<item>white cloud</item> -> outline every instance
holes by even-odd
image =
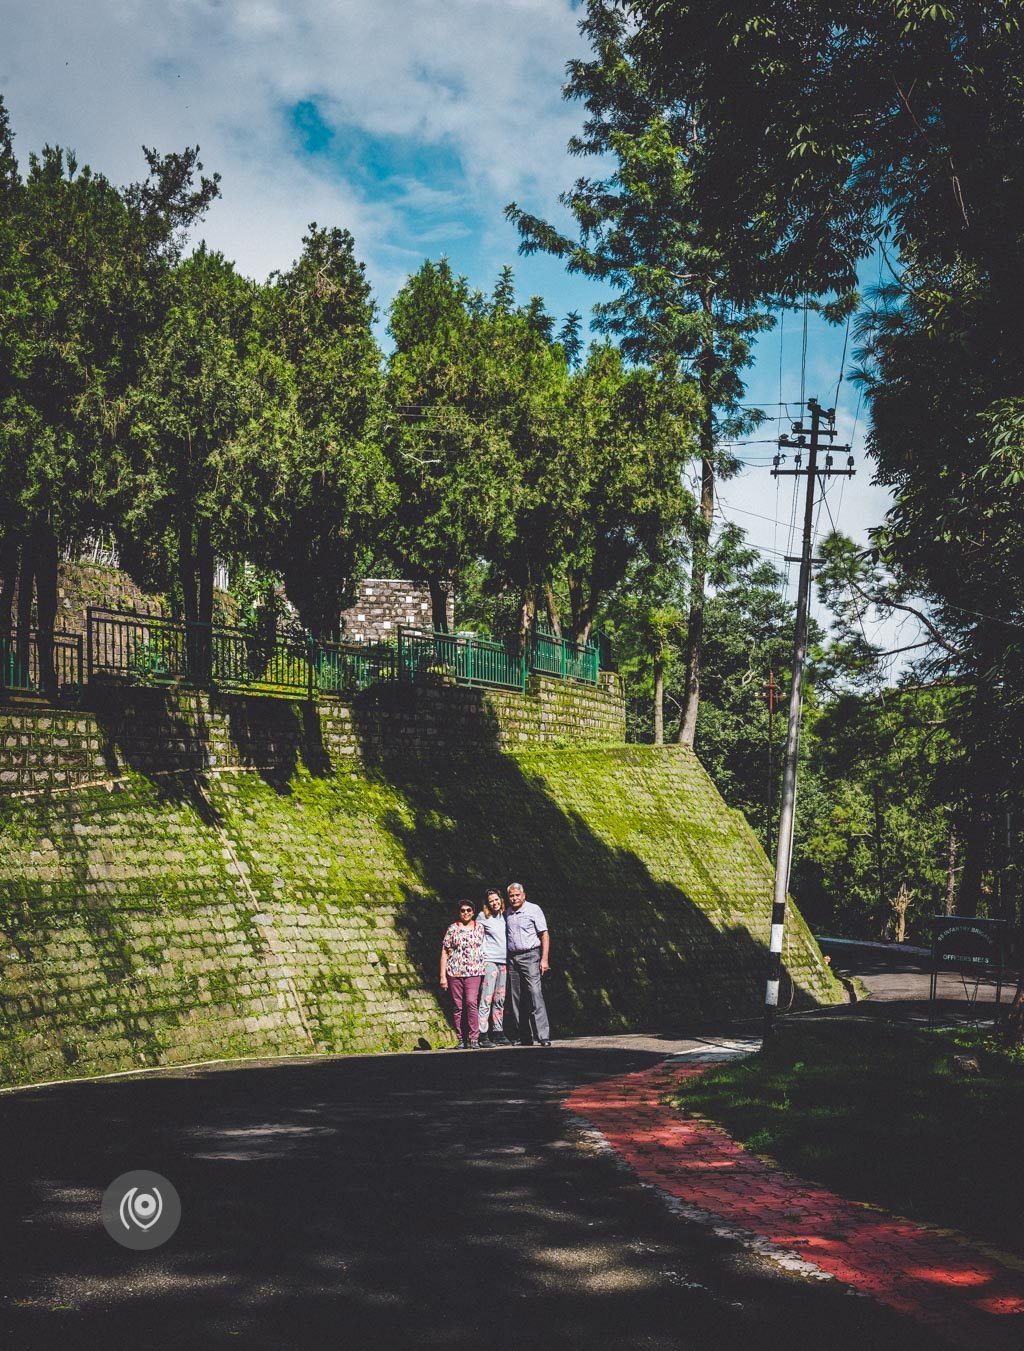
[[[0,78],[22,157],[48,140],[76,147],[81,158],[122,183],[141,174],[140,143],[168,150],[199,142],[206,166],[223,174],[223,200],[212,209],[202,233],[254,276],[289,265],[309,220],[350,227],[378,288],[386,296],[396,283],[395,250],[415,252],[405,213],[425,208],[443,213],[431,235],[438,237],[447,216],[455,238],[468,211],[491,217],[501,235],[500,208],[515,195],[546,211],[577,171],[564,149],[581,116],[559,96],[565,61],[584,50],[568,0],[193,0],[36,0],[5,16]],[[462,168],[459,182],[395,181],[386,200],[333,161],[319,164],[300,153],[286,111],[301,100],[312,100],[341,140],[347,127],[374,137],[397,137],[446,150]],[[504,257],[513,254],[516,239],[506,227]]]

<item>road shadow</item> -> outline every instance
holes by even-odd
[[[852,1301],[834,1284],[798,1281],[672,1213],[563,1114],[559,1104],[573,1085],[647,1067],[658,1057],[632,1052],[538,1050],[375,1058],[205,1072],[23,1092],[4,1102],[7,1147],[0,1158],[6,1299],[0,1306],[0,1332],[23,1351],[72,1346],[138,1346],[154,1351],[180,1347],[319,1348],[565,1348],[577,1351],[663,1351],[683,1347],[744,1351],[770,1327],[785,1328],[787,1345],[846,1349],[891,1346],[917,1351],[934,1343],[866,1300]],[[182,1226],[165,1247],[149,1253],[131,1253],[113,1243],[97,1222],[101,1193],[118,1174],[143,1165],[171,1179],[183,1200]]]

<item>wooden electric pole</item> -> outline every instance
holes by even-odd
[[[823,410],[813,397],[807,404],[811,428],[805,429],[802,421],[793,425],[793,437],[779,438],[779,448],[795,450],[794,468],[780,468],[781,456],[776,456],[772,471],[773,476],[806,476],[807,484],[797,602],[796,624],[775,865],[768,969],[764,1013],[764,1035],[766,1040],[775,1034],[779,995],[787,898],[792,857],[804,667],[806,652],[812,557],[813,514],[817,477],[853,476],[852,456],[848,460],[846,469],[833,468],[833,451],[849,453],[849,446],[834,447],[831,443],[835,435],[835,409]],[[817,464],[822,437],[830,438],[823,468]],[[807,467],[803,467],[803,454],[808,454]]]

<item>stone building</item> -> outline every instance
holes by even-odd
[[[398,626],[429,630],[431,626],[431,603],[427,583],[398,579],[367,578],[360,583],[357,604],[342,613],[343,635],[348,642],[371,643],[394,639]],[[447,601],[448,630],[454,629],[454,597],[449,593]]]

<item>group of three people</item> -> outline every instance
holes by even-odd
[[[451,995],[453,1025],[461,1049],[518,1044],[550,1046],[550,1029],[542,987],[542,976],[549,968],[550,942],[545,915],[539,906],[527,900],[521,883],[513,882],[506,888],[508,907],[500,889],[490,888],[479,914],[471,901],[460,901],[458,918],[445,931],[440,957],[440,986]],[[506,991],[513,1038],[505,1035]]]

